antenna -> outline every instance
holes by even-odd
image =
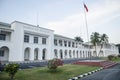
[[[37,11],[37,26],[39,26],[38,22],[39,18],[39,13]]]

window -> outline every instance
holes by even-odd
[[[42,44],[46,44],[46,38],[42,38]]]
[[[74,42],[72,42],[72,47],[74,47]]]
[[[62,46],[62,40],[59,40],[59,45]]]
[[[58,40],[54,39],[54,45],[58,46],[57,45],[57,41]]]
[[[3,57],[4,55],[4,50],[0,50],[0,56]]]
[[[29,36],[28,35],[24,35],[24,42],[29,42]]]
[[[68,47],[71,47],[71,42],[68,42]]]
[[[64,45],[66,48],[67,44],[67,41],[64,41]]]
[[[78,44],[76,42],[76,48],[78,48]]]
[[[5,40],[6,38],[6,34],[0,34],[0,40]]]
[[[34,37],[34,43],[38,43],[38,37]]]
[[[80,55],[82,53],[80,50]]]

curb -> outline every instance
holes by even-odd
[[[105,68],[99,68],[101,69],[94,70],[90,72],[85,73],[76,77],[74,77],[67,80],[76,80],[87,76],[99,71]]]

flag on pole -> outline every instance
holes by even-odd
[[[86,5],[85,4],[84,2],[84,7],[86,10],[87,13],[88,11],[88,9]]]

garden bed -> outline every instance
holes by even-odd
[[[50,70],[46,67],[38,68],[27,69],[19,70],[17,74],[15,76],[15,80],[67,80],[72,77],[77,76],[84,73],[94,70],[98,69],[99,67],[87,66],[79,65],[81,66],[77,65],[74,65],[69,64],[62,66],[58,67],[57,71],[55,72],[48,71]],[[10,79],[7,73],[3,72],[1,72],[0,75],[0,80],[10,80]]]

